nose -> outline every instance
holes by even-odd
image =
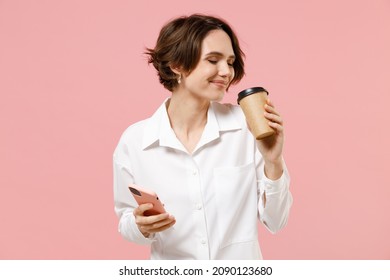
[[[218,74],[222,77],[228,77],[228,78],[232,77],[233,74],[234,76],[234,70],[232,66],[231,66],[226,62],[222,63],[220,63],[218,71]]]

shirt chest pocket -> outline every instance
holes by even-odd
[[[215,197],[217,205],[217,226],[221,242],[220,247],[222,248],[233,243],[252,241],[257,238],[257,198],[256,175],[254,162],[243,166],[231,167],[215,168],[213,174],[214,178],[213,182],[215,191]]]

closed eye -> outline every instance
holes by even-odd
[[[208,60],[210,63],[214,65],[218,63],[218,61],[216,60]],[[233,67],[234,66],[234,62],[230,63],[228,63],[229,67]]]

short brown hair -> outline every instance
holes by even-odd
[[[241,80],[245,73],[244,68],[244,63],[243,59],[245,56],[243,52],[240,48],[238,39],[230,26],[223,20],[215,17],[198,14],[194,14],[190,16],[183,16],[175,19],[169,22],[161,29],[155,48],[151,49],[147,48],[145,54],[148,55],[148,63],[152,63],[157,70],[160,82],[167,90],[172,91],[178,85],[177,80],[177,75],[171,70],[170,66],[180,67],[189,74],[195,68],[200,59],[201,51],[201,46],[204,39],[210,31],[218,29],[225,31],[231,39],[233,50],[236,57],[233,64],[235,74],[232,80],[231,84],[236,84]]]

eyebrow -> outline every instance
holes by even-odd
[[[224,54],[220,52],[212,51],[214,52],[210,52],[205,55],[206,56],[214,55],[224,57]],[[227,58],[231,59],[230,58],[234,59],[236,58],[235,55],[232,55]]]

